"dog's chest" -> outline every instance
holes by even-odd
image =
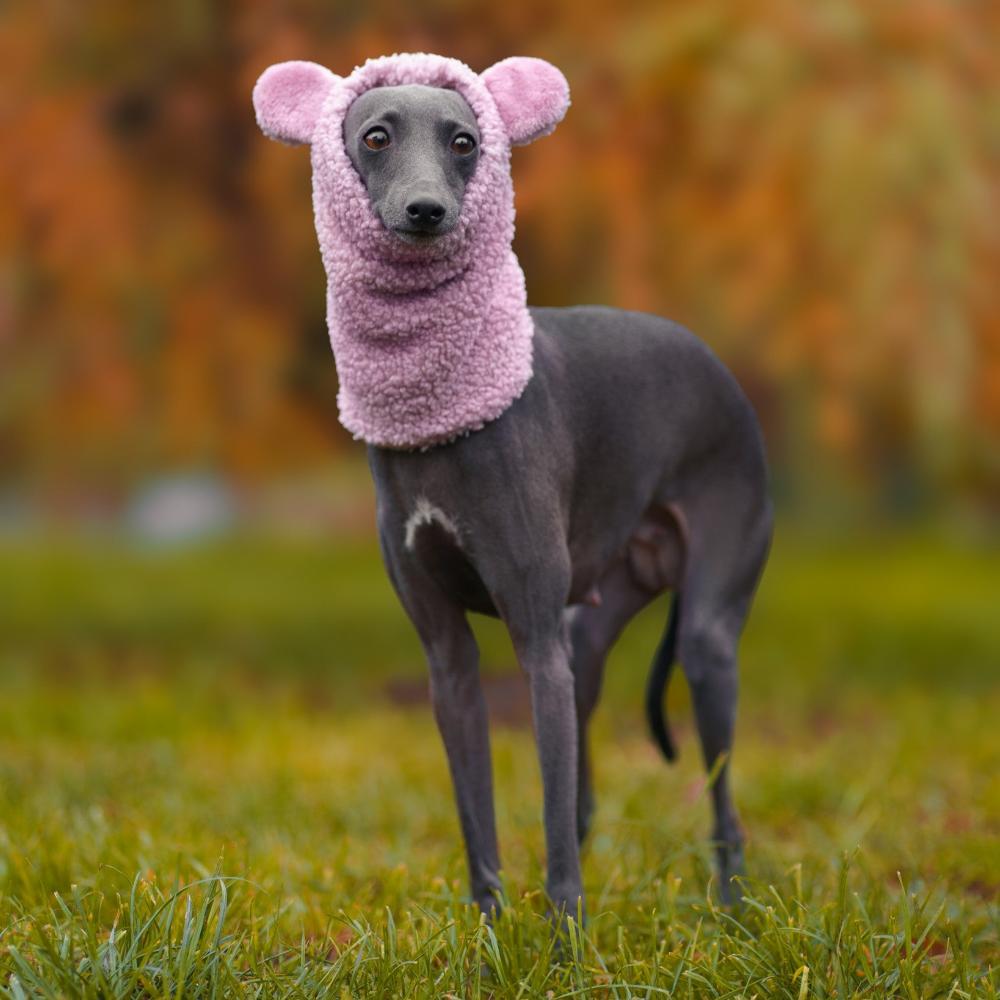
[[[418,496],[409,511],[400,531],[400,538],[393,541],[403,549],[403,557],[417,561],[451,599],[468,610],[496,616],[496,608],[470,556],[472,540],[460,519],[424,496]]]

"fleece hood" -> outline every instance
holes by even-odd
[[[479,75],[458,60],[419,52],[371,59],[343,78],[312,62],[287,62],[268,68],[256,83],[253,105],[264,134],[287,143],[311,145],[315,224],[328,281],[327,318],[340,386],[338,401],[341,422],[357,438],[385,448],[420,449],[447,442],[500,416],[521,394],[531,377],[533,325],[527,309],[524,277],[512,247],[514,216],[509,149],[551,132],[569,106],[568,86],[561,72],[543,60],[521,57],[507,58]],[[345,149],[342,124],[353,101],[370,88],[416,83],[456,90],[466,99],[476,117],[480,133],[479,160],[466,188],[457,226],[428,245],[408,245],[382,224]]]

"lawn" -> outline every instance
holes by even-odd
[[[370,997],[997,997],[1000,954],[1000,550],[923,536],[859,538],[833,545],[781,531],[743,646],[741,713],[733,776],[748,836],[748,875],[738,907],[720,909],[710,886],[708,804],[683,681],[675,677],[669,700],[682,758],[670,769],[657,757],[642,728],[641,687],[666,611],[657,603],[627,632],[614,655],[594,731],[598,810],[583,869],[591,918],[556,950],[545,916],[540,790],[524,692],[501,628],[479,622],[492,711],[499,822],[509,907],[492,928],[465,901],[464,862],[443,753],[426,701],[421,654],[368,539],[240,540],[179,550],[145,550],[112,542],[2,543],[0,567],[0,995],[68,997],[349,996]]]

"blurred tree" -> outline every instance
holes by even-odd
[[[596,301],[660,312],[689,324],[728,360],[762,409],[774,458],[788,479],[807,484],[822,466],[897,499],[926,489],[1000,501],[1000,245],[997,240],[1000,73],[994,49],[1000,11],[986,2],[822,0],[657,2],[425,3],[269,2],[81,5],[8,3],[0,21],[0,57],[8,81],[0,100],[0,461],[0,476],[114,491],[156,468],[217,464],[236,477],[257,477],[320,459],[344,436],[335,423],[335,371],[326,345],[322,272],[312,230],[308,157],[275,147],[257,134],[248,97],[257,74],[273,60],[311,57],[343,73],[368,56],[407,49],[446,52],[480,68],[511,53],[540,54],[564,68],[575,102],[556,139],[514,152],[519,251],[536,304]]]

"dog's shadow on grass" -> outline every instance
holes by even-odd
[[[530,730],[532,725],[530,695],[526,679],[520,671],[511,666],[483,673],[482,680],[483,689],[491,724],[515,730]],[[429,683],[426,675],[421,677],[399,677],[388,680],[384,688],[386,698],[391,705],[407,708],[430,706]]]

